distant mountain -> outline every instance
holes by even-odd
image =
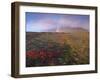
[[[44,31],[49,32],[64,32],[68,33],[77,32],[89,32],[89,31],[83,28],[79,27],[74,27],[76,28],[72,27],[57,27],[59,28],[54,28],[47,30],[43,31],[46,32]]]

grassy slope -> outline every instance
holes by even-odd
[[[60,33],[53,33],[55,32],[51,33],[47,33],[43,32],[39,33],[36,33],[32,32],[34,33],[28,32],[26,33],[27,37],[26,35],[26,42],[27,50],[29,50],[35,47],[36,46],[38,46],[42,44],[43,43],[47,43],[52,42],[59,43],[62,47],[64,43],[65,44],[69,44],[71,46],[73,53],[73,55],[75,59],[77,62],[77,64],[89,63],[88,60],[89,62],[88,58],[89,60],[89,33],[85,31],[74,31],[76,32],[68,33],[62,33],[64,32]],[[34,44],[37,43],[39,44]]]

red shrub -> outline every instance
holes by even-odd
[[[44,59],[47,57],[47,53],[46,50],[41,49],[39,52],[39,58]]]
[[[41,51],[31,50],[26,52],[26,56],[32,58],[33,59],[37,59],[38,58],[42,60],[50,59],[59,57],[61,54],[61,52],[53,51],[47,51],[43,49],[39,50]]]
[[[31,50],[26,52],[26,56],[32,58],[32,59],[36,59],[38,56],[39,58],[38,53],[38,52],[34,50]]]

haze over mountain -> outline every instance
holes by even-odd
[[[26,32],[48,32],[46,31],[51,32],[49,31],[54,32],[58,30],[59,31],[64,31],[64,32],[69,30],[70,32],[69,28],[71,27],[72,28],[77,28],[75,29],[80,28],[84,29],[89,30],[89,15],[82,15],[68,14],[57,14],[43,13],[33,13],[27,12],[26,15]]]
[[[63,32],[67,33],[78,32],[84,32],[82,31],[86,32],[90,32],[88,30],[81,27],[57,27],[59,28],[54,28],[43,31],[46,32]]]

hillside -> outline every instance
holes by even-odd
[[[70,33],[69,31],[65,33],[66,32],[39,32],[41,33],[35,32],[26,32],[26,44],[27,60],[27,66],[39,66],[56,65],[64,65],[81,64],[88,64],[89,62],[89,32],[85,31],[87,30],[77,29],[77,31],[75,30],[70,30]],[[42,51],[44,51],[43,55],[52,54],[52,59],[51,57],[49,61],[49,57],[48,56],[48,60],[47,62],[43,61],[45,62],[40,62],[37,64],[33,62],[36,61],[28,58],[30,57],[28,57],[30,53],[29,52],[29,51],[33,51],[31,50],[37,51],[37,52],[36,54],[40,55],[40,53]],[[32,58],[33,53],[32,52],[30,58]],[[60,55],[55,57],[54,54],[58,55]],[[44,60],[46,59],[47,60],[46,56],[45,55]],[[43,60],[43,58],[39,57],[38,58]],[[31,64],[30,61],[30,60],[32,60]],[[49,62],[50,60],[52,62]],[[48,53],[51,52],[50,54]],[[38,51],[40,51],[39,53]]]

